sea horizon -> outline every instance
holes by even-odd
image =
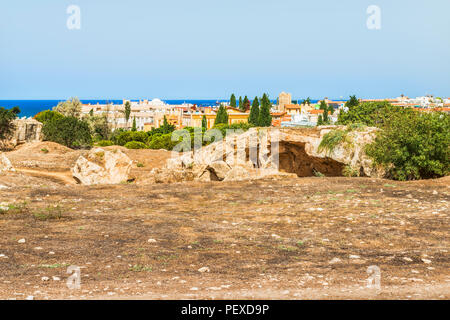
[[[40,112],[56,107],[59,102],[66,101],[67,99],[7,99],[3,100],[0,100],[0,106],[8,109],[18,106],[21,112],[20,111],[19,117],[32,117]],[[177,104],[188,103],[200,106],[209,106],[214,105],[218,102],[226,102],[230,99],[159,99],[168,104]],[[79,99],[84,104],[104,104],[109,103],[118,104],[122,104],[123,99]],[[133,101],[139,101],[146,100],[146,97],[139,99],[127,99]],[[311,99],[311,103],[317,103],[319,99]],[[274,103],[277,100],[270,100]],[[153,99],[147,99],[151,101]]]

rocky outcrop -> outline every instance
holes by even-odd
[[[0,153],[0,173],[9,171],[10,172],[14,172],[15,170],[12,165],[9,159],[2,153]]]
[[[128,181],[130,178],[130,173],[132,164],[132,160],[124,153],[118,149],[108,150],[100,148],[94,148],[86,156],[80,156],[76,162],[72,172],[73,177],[80,183],[85,185],[106,184],[116,184]]]
[[[344,127],[334,126],[322,126],[314,128],[253,128],[242,134],[228,135],[225,140],[204,147],[194,152],[187,152],[169,159],[165,167],[154,171],[155,182],[176,182],[189,180],[206,181],[231,181],[272,177],[295,176],[303,177],[316,175],[335,176],[343,176],[344,169],[360,176],[380,176],[380,171],[374,168],[371,160],[364,154],[364,146],[373,141],[377,129],[369,127],[357,130],[348,130]],[[346,130],[346,139],[332,150],[321,150],[319,146],[324,136],[332,130]]]
[[[38,142],[43,140],[42,133],[41,134],[43,124],[35,119],[29,118],[24,119],[17,119],[12,122],[15,126],[15,130],[10,141],[11,145],[14,147],[20,144],[28,142]]]

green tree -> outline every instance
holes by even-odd
[[[328,110],[331,114],[334,114],[334,110],[335,111],[333,106],[331,105],[329,105]]]
[[[165,115],[164,116],[163,120],[163,124],[160,128],[160,132],[163,134],[167,134],[171,133],[175,130],[175,126],[171,124],[169,124]]]
[[[136,121],[136,117],[133,117],[133,122],[131,131],[137,131]],[[164,118],[165,120],[165,115]]]
[[[88,123],[75,117],[63,117],[61,118],[55,118],[51,120],[44,123],[42,130],[45,140],[55,142],[66,146],[71,148],[78,147],[89,147],[92,143],[91,134]]]
[[[218,110],[214,124],[214,125],[221,124],[228,124],[228,114],[225,107],[222,105],[221,105]]]
[[[406,180],[441,177],[450,174],[450,115],[437,112],[425,113],[410,109],[400,109],[395,112],[391,112],[380,125],[380,129],[374,142],[366,147],[366,153],[373,158],[375,163],[379,165],[383,165],[388,171],[388,177],[399,180]]]
[[[53,108],[53,111],[55,111],[61,114],[66,117],[74,117],[79,118],[81,114],[81,105],[82,105],[80,101],[77,97],[75,97],[63,102],[59,102],[57,106]]]
[[[38,121],[44,124],[48,121],[59,118],[63,118],[64,116],[60,113],[50,110],[45,110],[35,115],[34,118]]]
[[[2,107],[0,107],[0,140],[5,140],[11,137],[15,129],[15,125],[14,125],[13,121],[17,116],[20,112],[20,111],[19,107],[14,107],[10,109],[6,109]]]
[[[207,130],[207,119],[205,115],[203,115],[202,120],[202,128],[206,130]]]
[[[345,104],[345,106],[349,108],[350,109],[358,106],[360,103],[356,96],[357,95],[352,95],[354,96],[350,96],[350,98]]]
[[[124,113],[126,121],[127,126],[128,124],[128,122],[130,118],[131,112],[131,105],[129,101],[126,101],[125,104],[124,109]]]
[[[242,106],[239,107],[241,108],[238,108],[242,111],[240,112],[246,112],[250,107],[250,102],[247,96],[245,96],[243,100]]]
[[[268,97],[264,92],[262,99],[261,97],[261,106],[259,111],[258,120],[258,126],[265,127],[271,126],[272,121],[272,117],[270,113],[271,107],[271,102]]]
[[[259,102],[258,97],[255,97],[252,103],[252,108],[251,106],[250,114],[248,120],[249,123],[255,126],[259,125],[258,124],[259,112]]]
[[[358,123],[370,126],[380,126],[391,113],[401,111],[401,107],[392,106],[389,102],[385,101],[379,102],[365,102],[361,104],[353,105],[355,104],[349,104],[347,112],[341,110],[338,116],[338,124],[347,125],[347,124]]]
[[[323,119],[323,124],[329,124],[328,111],[328,106],[327,104],[323,99],[320,103],[320,110],[323,110],[323,114],[322,121]]]
[[[230,106],[235,108],[236,106],[236,98],[234,94],[235,93],[233,93],[230,98]]]
[[[318,117],[317,126],[323,125],[323,119],[322,115],[319,115]]]
[[[90,117],[93,117],[94,116],[94,112],[92,108],[89,112]]]
[[[239,109],[243,110],[242,109],[243,105],[243,101],[241,95],[239,98]]]
[[[90,130],[93,136],[94,141],[107,140],[108,140],[111,134],[111,130],[108,123],[106,114],[102,114],[104,115],[97,115],[86,117],[84,117],[84,121],[88,123]]]

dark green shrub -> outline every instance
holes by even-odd
[[[14,127],[13,121],[17,116],[20,112],[20,110],[17,106],[9,110],[2,107],[0,107],[0,140],[6,139],[10,137],[14,131],[15,129],[15,125]]]
[[[74,117],[64,117],[60,118],[55,118],[51,120],[46,122],[43,126],[42,130],[45,140],[55,142],[66,146],[72,148],[79,148],[90,147],[92,143],[91,133],[88,124],[84,121],[78,119]]]
[[[141,142],[137,141],[131,141],[127,143],[124,146],[129,149],[146,149],[147,147],[147,145]]]
[[[108,140],[100,140],[102,141],[98,141],[97,145],[101,147],[111,146],[115,144],[112,141]]]
[[[122,131],[124,132],[120,132],[115,138],[117,144],[121,146],[123,146],[127,143],[133,141],[132,136],[132,132],[128,131]]]
[[[147,133],[146,133],[142,131],[134,131],[136,132],[131,132],[130,137],[131,137],[131,141],[136,141],[144,143],[148,142],[147,141],[148,137]]]
[[[395,112],[386,117],[381,129],[377,134],[375,142],[367,146],[366,153],[373,158],[376,164],[380,164],[387,168],[389,177],[398,180],[409,180],[416,179],[441,177],[450,174],[450,115],[436,112],[424,113],[410,109],[405,109],[401,112]]]
[[[38,121],[44,124],[45,123],[51,120],[56,119],[62,118],[64,117],[61,113],[54,111],[50,110],[46,110],[37,114],[34,118]]]
[[[178,141],[172,141],[172,134],[168,133],[170,134],[165,134],[161,135],[157,134],[152,137],[151,142],[150,139],[148,145],[150,149],[162,149],[171,150],[180,142]]]

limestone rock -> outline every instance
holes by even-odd
[[[2,153],[0,153],[0,172],[5,172],[7,171],[14,172],[15,170],[12,165],[9,159]]]
[[[304,177],[316,175],[318,172],[326,176],[342,176],[344,168],[348,167],[357,175],[377,177],[383,177],[384,173],[383,169],[374,166],[371,159],[364,152],[365,146],[373,141],[376,135],[377,128],[368,127],[363,129],[348,131],[346,140],[337,146],[331,151],[319,150],[319,146],[325,134],[333,130],[347,130],[343,126],[322,126],[315,128],[252,128],[244,133],[227,135],[225,139],[211,144],[193,152],[185,152],[167,161],[166,166],[155,172],[157,180],[164,182],[178,181],[226,181],[268,178]]]
[[[116,184],[124,182],[128,180],[132,165],[132,161],[126,154],[119,150],[107,150],[100,148],[95,148],[90,151],[86,157],[82,156],[79,157],[72,171],[72,176],[84,185],[107,184]]]

